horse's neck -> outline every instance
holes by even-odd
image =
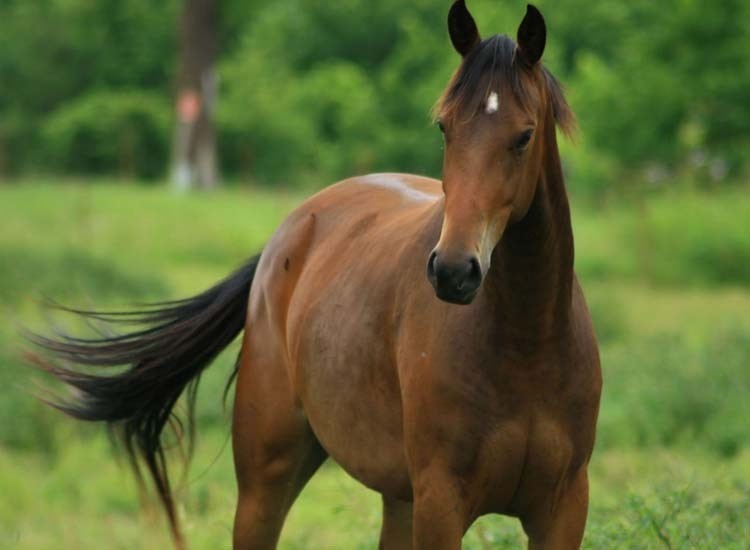
[[[485,281],[491,290],[488,294],[495,314],[510,337],[519,338],[531,345],[537,340],[550,339],[567,330],[571,304],[574,250],[569,206],[556,144],[553,139],[546,153],[546,158],[531,207],[523,219],[508,227],[493,257],[492,265]]]

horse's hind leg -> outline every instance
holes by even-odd
[[[234,549],[264,550],[275,548],[287,513],[298,494],[327,456],[317,441],[295,400],[289,378],[282,362],[277,361],[269,339],[263,340],[263,328],[254,326],[251,335],[246,333],[238,374],[233,423],[233,446],[239,494],[234,527]],[[260,344],[253,347],[253,341]]]
[[[406,502],[388,498],[383,496],[383,521],[381,530],[379,550],[410,550],[412,547],[412,520],[413,508],[411,502]]]

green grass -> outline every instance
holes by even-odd
[[[585,543],[586,548],[747,548],[750,543],[750,367],[750,252],[747,201],[738,190],[707,196],[691,192],[654,195],[637,204],[626,202],[597,209],[574,203],[578,269],[590,302],[600,340],[605,381],[597,447],[591,467],[591,511]],[[166,548],[169,542],[161,513],[149,498],[140,495],[126,470],[115,459],[99,427],[78,425],[37,403],[30,394],[46,383],[22,364],[18,326],[44,327],[36,298],[45,294],[71,304],[120,306],[139,301],[180,296],[202,290],[260,248],[282,218],[303,197],[293,193],[247,190],[178,196],[161,189],[111,183],[54,185],[40,182],[0,188],[0,364],[0,548]],[[197,454],[180,492],[181,514],[193,549],[229,547],[235,492],[228,437],[229,421],[219,398],[237,345],[206,373],[198,405],[199,435]],[[289,516],[280,547],[288,549],[375,548],[380,519],[379,497],[350,479],[335,464],[327,464],[306,488]],[[520,548],[523,537],[517,522],[496,516],[479,520],[465,538],[465,548]]]
[[[747,285],[750,280],[750,196],[746,186],[726,189],[719,193],[708,194],[686,189],[674,189],[655,194],[642,193],[636,200],[624,201],[598,209],[573,208],[573,222],[576,233],[577,271],[586,278],[603,280],[620,279],[635,280],[664,287],[715,287],[721,285]]]

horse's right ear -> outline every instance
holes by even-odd
[[[475,22],[472,16],[466,7],[465,0],[457,0],[451,7],[448,17],[448,26],[451,40],[454,47],[459,54],[463,57],[467,55],[480,43],[481,39]]]

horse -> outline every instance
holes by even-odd
[[[382,495],[381,549],[459,549],[466,530],[482,515],[494,513],[518,518],[532,548],[577,548],[582,543],[588,508],[588,465],[592,454],[602,384],[597,342],[583,293],[574,271],[574,249],[569,208],[555,130],[570,131],[575,121],[558,82],[541,62],[547,31],[541,12],[529,4],[514,40],[502,34],[482,39],[464,0],[453,2],[448,15],[449,37],[462,60],[435,109],[435,119],[445,138],[443,181],[408,174],[373,174],[340,181],[311,197],[288,216],[258,255],[216,286],[194,297],[124,312],[71,311],[95,321],[140,326],[120,335],[83,339],[64,334],[55,337],[33,336],[43,368],[76,390],[73,397],[53,404],[78,419],[107,422],[121,438],[134,463],[151,474],[178,546],[183,546],[160,436],[173,419],[173,408],[185,390],[192,404],[199,375],[241,331],[243,344],[230,382],[236,383],[232,423],[232,442],[238,492],[232,544],[238,549],[275,549],[286,515],[300,491],[329,456],[358,481]]]

